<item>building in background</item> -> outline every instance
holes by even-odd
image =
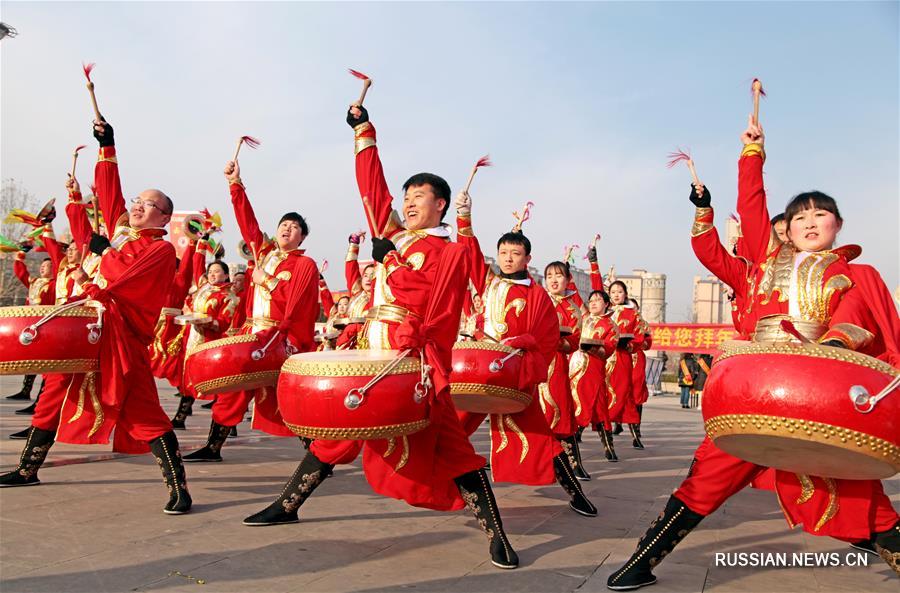
[[[692,321],[696,323],[731,324],[731,304],[728,298],[729,288],[712,274],[706,276],[695,276],[693,284],[693,298]]]

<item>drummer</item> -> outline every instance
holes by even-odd
[[[345,277],[349,298],[346,312],[343,316],[338,314],[335,320],[339,325],[339,320],[343,320],[345,325],[337,342],[337,349],[356,348],[359,333],[363,326],[366,315],[372,304],[372,291],[376,269],[374,261],[360,268],[359,259],[359,248],[365,237],[365,230],[350,234],[348,241],[348,247],[345,264]]]
[[[512,414],[491,414],[491,470],[494,481],[534,485],[545,485],[557,481],[570,496],[570,509],[584,516],[597,516],[597,510],[584,494],[568,457],[544,416],[537,392],[537,385],[546,380],[550,364],[555,358],[560,340],[560,323],[551,300],[544,289],[530,277],[527,267],[531,259],[531,243],[521,231],[522,216],[512,231],[501,236],[497,244],[497,262],[500,268],[500,274],[495,274],[486,262],[479,243],[473,232],[471,217],[472,200],[467,192],[462,192],[456,197],[458,241],[467,247],[471,282],[482,296],[485,313],[483,336],[523,351],[523,379],[519,389],[534,394],[533,399],[525,410]],[[472,435],[484,420],[485,414],[459,411],[459,416],[468,434]]]
[[[306,220],[296,212],[285,213],[279,221],[273,240],[267,240],[263,235],[241,178],[239,163],[230,160],[223,170],[242,237],[256,262],[247,294],[249,315],[240,333],[262,333],[268,338],[278,330],[295,352],[315,351],[314,328],[320,311],[318,286],[319,271],[315,263],[300,246],[309,234]],[[285,426],[278,410],[274,386],[217,395],[212,408],[212,417],[208,439],[203,447],[184,457],[185,462],[222,462],[221,449],[233,428],[243,420],[251,400],[255,400],[252,428],[277,436],[294,436]],[[233,369],[223,369],[222,374],[232,373]],[[287,310],[292,300],[295,306]]]
[[[782,330],[780,320],[789,320],[810,341],[878,354],[870,349],[876,342],[887,357],[897,356],[895,337],[875,322],[879,319],[893,320],[896,328],[896,311],[873,310],[875,315],[864,307],[878,307],[877,299],[860,299],[860,287],[850,280],[857,269],[847,262],[861,252],[858,246],[833,247],[843,223],[835,200],[820,192],[801,193],[790,201],[785,212],[788,243],[773,243],[763,181],[764,137],[762,129],[751,120],[741,139],[744,145],[739,162],[738,212],[741,218],[746,252],[750,258],[750,275],[722,274],[748,306],[742,319],[746,327],[755,322],[754,341],[789,341],[793,338]],[[802,524],[804,530],[814,535],[826,535],[846,541],[871,540],[874,549],[900,574],[900,519],[878,480],[845,480],[775,471],[775,489],[789,525]],[[662,514],[651,526],[627,563],[608,578],[608,588],[615,590],[633,589],[657,582],[651,570],[691,530],[729,498],[766,472],[766,468],[726,455],[706,438],[696,452],[688,477],[670,497]],[[691,200],[697,207],[692,233],[693,249],[723,250],[713,225],[710,191],[704,186],[692,187]],[[722,269],[740,268],[744,263],[718,258]],[[800,273],[811,266],[820,271],[814,274]]]
[[[362,450],[366,479],[376,493],[404,500],[411,505],[438,510],[457,510],[466,505],[472,510],[490,539],[491,563],[502,568],[517,568],[518,558],[505,534],[489,481],[483,470],[486,461],[474,451],[460,425],[450,401],[446,377],[465,290],[465,275],[441,262],[463,260],[460,248],[449,243],[449,228],[441,222],[449,205],[450,191],[445,180],[428,172],[412,176],[404,185],[404,225],[392,207],[393,200],[385,180],[376,143],[375,131],[363,106],[352,105],[346,120],[355,130],[357,180],[373,236],[372,254],[376,264],[372,303],[357,347],[376,350],[425,349],[426,363],[434,369],[435,388],[430,401],[430,424],[424,429],[401,439],[358,441],[313,441],[308,453],[278,497],[270,506],[244,520],[244,525],[257,526],[297,522],[299,508],[337,464],[351,463]],[[439,322],[427,327],[422,324],[428,310],[450,311]],[[440,280],[459,283],[450,290],[430,290]]]

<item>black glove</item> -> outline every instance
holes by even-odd
[[[56,217],[56,211],[53,207],[41,220],[42,223],[47,224],[51,223]]]
[[[587,258],[590,263],[597,263],[597,251],[595,246],[590,246],[587,252]]]
[[[102,235],[95,233],[93,233],[90,240],[89,247],[90,251],[98,255],[102,255],[105,250],[111,246],[109,239]]]
[[[627,348],[628,344],[632,341],[633,337],[621,337],[618,341],[618,348],[622,349]]]
[[[706,186],[703,187],[703,192],[702,196],[697,194],[696,188],[692,183],[691,188],[690,200],[697,208],[709,208],[711,205],[711,194]]]
[[[102,134],[95,129],[97,128],[92,128],[94,137],[97,139],[100,147],[114,146],[114,134],[112,126],[106,122],[106,121],[101,115],[101,120],[103,128]]]
[[[391,251],[396,250],[396,245],[390,240],[376,237],[372,239],[372,258],[379,263],[383,263],[385,256]]]
[[[369,116],[367,110],[361,105],[357,107],[361,113],[359,118],[354,117],[350,109],[348,109],[346,121],[352,128],[358,125],[369,121]]]
[[[32,250],[34,246],[32,242],[26,241],[24,241],[19,243],[19,248],[21,252],[27,253]]]
[[[843,342],[837,339],[831,339],[825,341],[821,343],[822,345],[835,347],[842,348],[846,349],[847,347]]]

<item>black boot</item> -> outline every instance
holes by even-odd
[[[492,564],[502,569],[514,569],[518,567],[519,562],[517,554],[513,549],[503,529],[501,517],[489,482],[483,468],[455,478],[454,480],[467,507],[472,511],[479,524],[488,537]]]
[[[606,431],[603,425],[597,425],[596,429],[600,436],[602,442],[604,446],[606,459],[611,462],[617,462],[618,460],[614,447],[611,431]]]
[[[201,408],[206,409],[211,409],[215,403],[216,402],[216,398],[215,398],[203,404],[202,403]]]
[[[875,543],[874,538],[869,538],[871,539],[857,541],[855,542],[850,542],[850,547],[860,551],[879,556],[878,552],[875,549]]]
[[[570,464],[574,471],[575,477],[579,480],[586,481],[590,481],[591,477],[584,467],[581,458],[577,437],[574,435],[560,441],[568,458]]]
[[[651,571],[667,554],[671,553],[677,544],[702,520],[703,516],[690,510],[678,499],[671,495],[663,512],[651,525],[639,542],[635,551],[625,565],[610,575],[607,582],[607,588],[614,590],[631,590],[656,583],[657,579]]]
[[[585,427],[583,426],[579,426],[576,432],[575,436],[578,443],[582,443],[582,435],[585,429]]]
[[[183,514],[189,512],[192,505],[192,500],[186,485],[186,476],[177,438],[173,430],[149,442],[152,453],[161,469],[169,494],[169,499],[164,508],[164,514]]]
[[[875,550],[899,577],[900,575],[900,520],[893,527],[888,530],[874,534],[874,544]]]
[[[54,443],[55,432],[31,427],[26,443],[21,455],[19,463],[15,470],[0,476],[0,487],[11,487],[36,485],[40,483],[37,473],[44,461],[49,450]]]
[[[220,451],[232,427],[222,425],[212,421],[210,426],[210,430],[207,443],[201,448],[183,457],[183,462],[221,462],[222,458],[220,454]]]
[[[232,426],[230,430],[227,438],[235,438],[238,436],[238,432],[236,428],[236,426]]]
[[[639,424],[629,424],[629,429],[633,438],[632,444],[634,448],[639,449],[644,449],[644,445],[642,444],[641,439]]]
[[[14,440],[22,440],[27,439],[31,430],[31,426],[23,430],[9,435],[9,439]]]
[[[570,508],[577,513],[586,516],[593,517],[598,514],[596,507],[588,500],[584,494],[565,453],[561,454],[553,458],[554,469],[558,483],[560,484],[569,495],[571,499],[569,503]]]
[[[45,383],[43,377],[39,389],[39,391],[33,403],[27,407],[13,412],[17,415],[33,415],[37,404],[44,389]]]
[[[25,401],[30,400],[30,397],[36,375],[24,375],[23,382],[20,392],[6,397],[9,400],[20,400]]]
[[[615,422],[613,427],[612,434],[614,435],[618,435],[622,433],[623,431],[623,427],[621,423],[617,422]]]
[[[264,526],[295,523],[299,522],[298,515],[298,509],[319,485],[328,477],[332,475],[333,465],[320,461],[312,452],[308,452],[286,484],[278,498],[271,504],[263,510],[244,519],[242,524],[250,526]]]
[[[173,429],[184,430],[186,429],[185,422],[187,416],[191,415],[191,410],[194,400],[192,397],[181,395],[179,402],[178,407],[174,416],[171,421]]]

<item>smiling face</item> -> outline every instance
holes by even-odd
[[[66,260],[67,264],[72,265],[80,263],[81,259],[81,253],[74,241],[69,244],[69,245],[66,251]]]
[[[802,251],[813,252],[831,249],[834,244],[836,237],[842,226],[842,222],[830,211],[812,207],[800,211],[793,215],[789,223],[787,237],[797,249]]]
[[[350,301],[348,297],[341,297],[338,301],[336,306],[337,312],[337,317],[344,317],[348,315],[349,309],[349,305]]]
[[[210,265],[207,274],[207,278],[208,282],[215,285],[228,281],[228,275],[222,266],[214,263]]]
[[[618,284],[613,284],[609,290],[609,294],[612,304],[616,305],[620,305],[624,303],[627,297],[626,291]]]
[[[49,259],[42,261],[39,269],[39,273],[42,278],[51,278],[52,274],[52,263]]]
[[[607,307],[607,303],[600,294],[595,294],[590,297],[588,304],[588,308],[591,315],[603,315],[606,311]]]
[[[498,248],[497,263],[501,270],[505,274],[511,274],[527,270],[528,265],[531,261],[532,257],[530,254],[526,254],[526,250],[525,246],[511,243],[501,243]]]
[[[133,200],[129,214],[129,226],[135,229],[160,228],[169,223],[172,212],[170,200],[159,190],[149,189],[142,192]]]
[[[362,275],[361,279],[361,283],[363,291],[367,294],[371,294],[374,280],[375,276],[375,265],[370,265],[364,269]]]
[[[561,296],[565,294],[568,285],[569,279],[558,267],[550,266],[545,272],[545,280],[548,291],[554,295]]]
[[[405,193],[403,203],[403,211],[406,227],[411,230],[418,230],[436,227],[440,225],[442,213],[447,204],[446,200],[438,198],[430,184],[423,184],[415,186],[410,186]]]
[[[298,248],[306,237],[301,228],[299,222],[292,220],[284,220],[278,226],[275,235],[275,239],[280,249],[284,251],[288,251]]]

